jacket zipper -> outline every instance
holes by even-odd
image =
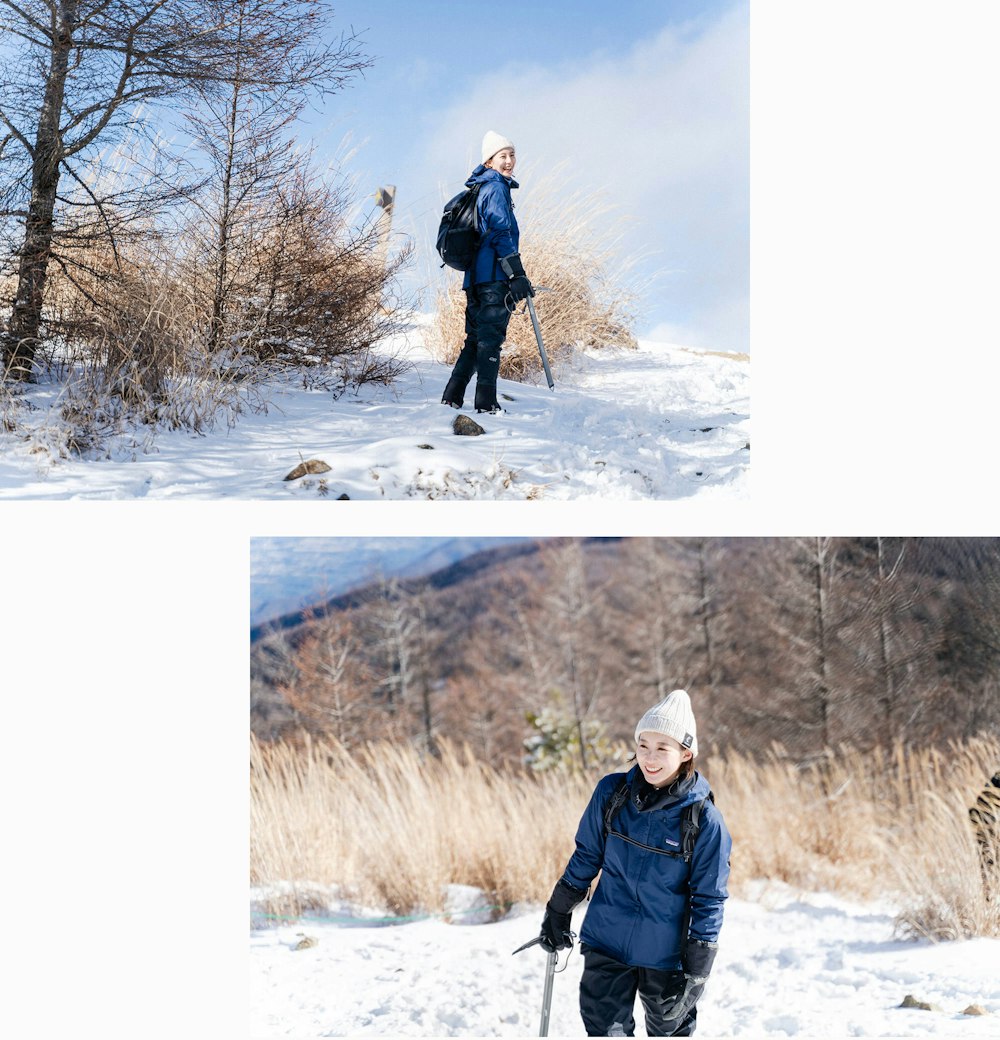
[[[614,830],[609,830],[608,836],[615,836],[643,850],[670,857],[685,860],[684,854],[654,847],[640,842]]]

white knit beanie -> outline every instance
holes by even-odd
[[[481,162],[484,164],[499,151],[505,148],[514,149],[514,144],[509,139],[504,137],[493,130],[488,130],[483,139],[481,152],[482,156]]]
[[[677,740],[682,746],[691,750],[693,756],[697,756],[698,750],[695,719],[693,713],[689,696],[686,691],[679,689],[674,691],[644,714],[636,727],[635,736],[637,742],[642,732],[653,732],[667,735]]]

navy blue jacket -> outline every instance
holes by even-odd
[[[720,812],[707,800],[700,816],[701,828],[690,863],[655,850],[680,851],[682,811],[686,805],[708,797],[709,783],[697,773],[637,805],[650,790],[636,765],[629,771],[630,799],[622,806],[605,839],[603,824],[604,809],[621,778],[621,773],[606,775],[599,782],[581,820],[576,837],[576,848],[562,879],[575,888],[586,890],[600,871],[600,879],[589,903],[579,939],[627,965],[672,970],[681,967],[680,953],[687,937],[712,942],[718,941],[727,889],[731,840]],[[685,932],[685,921],[690,897],[690,918]]]
[[[466,182],[466,187],[472,187],[476,182],[482,184],[477,199],[477,211],[480,235],[480,245],[474,265],[464,274],[463,289],[484,282],[506,280],[507,276],[499,265],[499,259],[519,251],[519,231],[513,208],[511,189],[520,186],[513,179],[509,180],[494,169],[478,165]]]

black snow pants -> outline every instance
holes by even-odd
[[[696,1007],[681,1021],[665,1019],[663,1015],[663,994],[675,972],[626,965],[591,947],[581,944],[584,957],[584,968],[580,985],[580,1002],[581,1014],[588,1036],[634,1036],[633,1008],[637,991],[644,1009],[648,1036],[693,1036],[696,1023]]]
[[[461,407],[464,402],[464,392],[475,371],[476,377],[476,391],[475,408],[483,410],[497,408],[496,385],[500,363],[500,350],[505,338],[510,315],[505,302],[508,290],[507,281],[496,281],[470,286],[466,291],[465,343],[454,366],[441,402]]]

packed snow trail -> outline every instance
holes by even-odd
[[[1000,940],[982,939],[952,943],[902,942],[892,938],[892,914],[887,908],[854,905],[832,896],[800,893],[781,885],[761,886],[753,901],[729,900],[718,958],[699,1011],[698,1036],[841,1037],[853,1036],[997,1037],[1000,1033]],[[537,945],[514,957],[511,952],[538,933],[542,908],[522,907],[495,924],[457,924],[434,919],[381,927],[310,920],[251,931],[250,1036],[537,1036],[546,956]],[[570,956],[561,953],[554,985],[549,1035],[584,1036],[576,1004],[583,961],[578,948]],[[907,993],[942,1007],[941,1011],[910,1010],[899,1007]],[[990,1014],[980,1017],[962,1014],[972,1004],[982,1005]],[[637,1035],[645,1035],[640,1007],[636,1006]],[[295,950],[304,937],[317,940],[316,945]],[[577,908],[573,928],[579,932],[581,909]]]
[[[462,411],[486,429],[484,436],[455,436],[451,426],[458,412],[439,404],[449,368],[433,360],[419,342],[419,328],[410,337],[386,344],[387,352],[405,356],[412,366],[391,387],[367,386],[342,396],[289,384],[267,390],[267,413],[243,415],[232,429],[219,428],[203,437],[180,431],[159,432],[151,449],[120,445],[109,458],[62,457],[47,448],[56,438],[40,435],[31,443],[0,433],[0,498],[235,498],[281,500],[465,499],[558,500],[585,498],[631,500],[709,499],[729,502],[748,498],[749,440],[749,360],[644,342],[634,351],[606,350],[583,355],[556,370],[556,390],[501,379],[497,388],[506,413],[478,416],[470,406]],[[44,432],[56,394],[41,388],[34,392],[32,420]],[[327,463],[329,471],[292,481],[284,479],[297,464],[313,458]]]

